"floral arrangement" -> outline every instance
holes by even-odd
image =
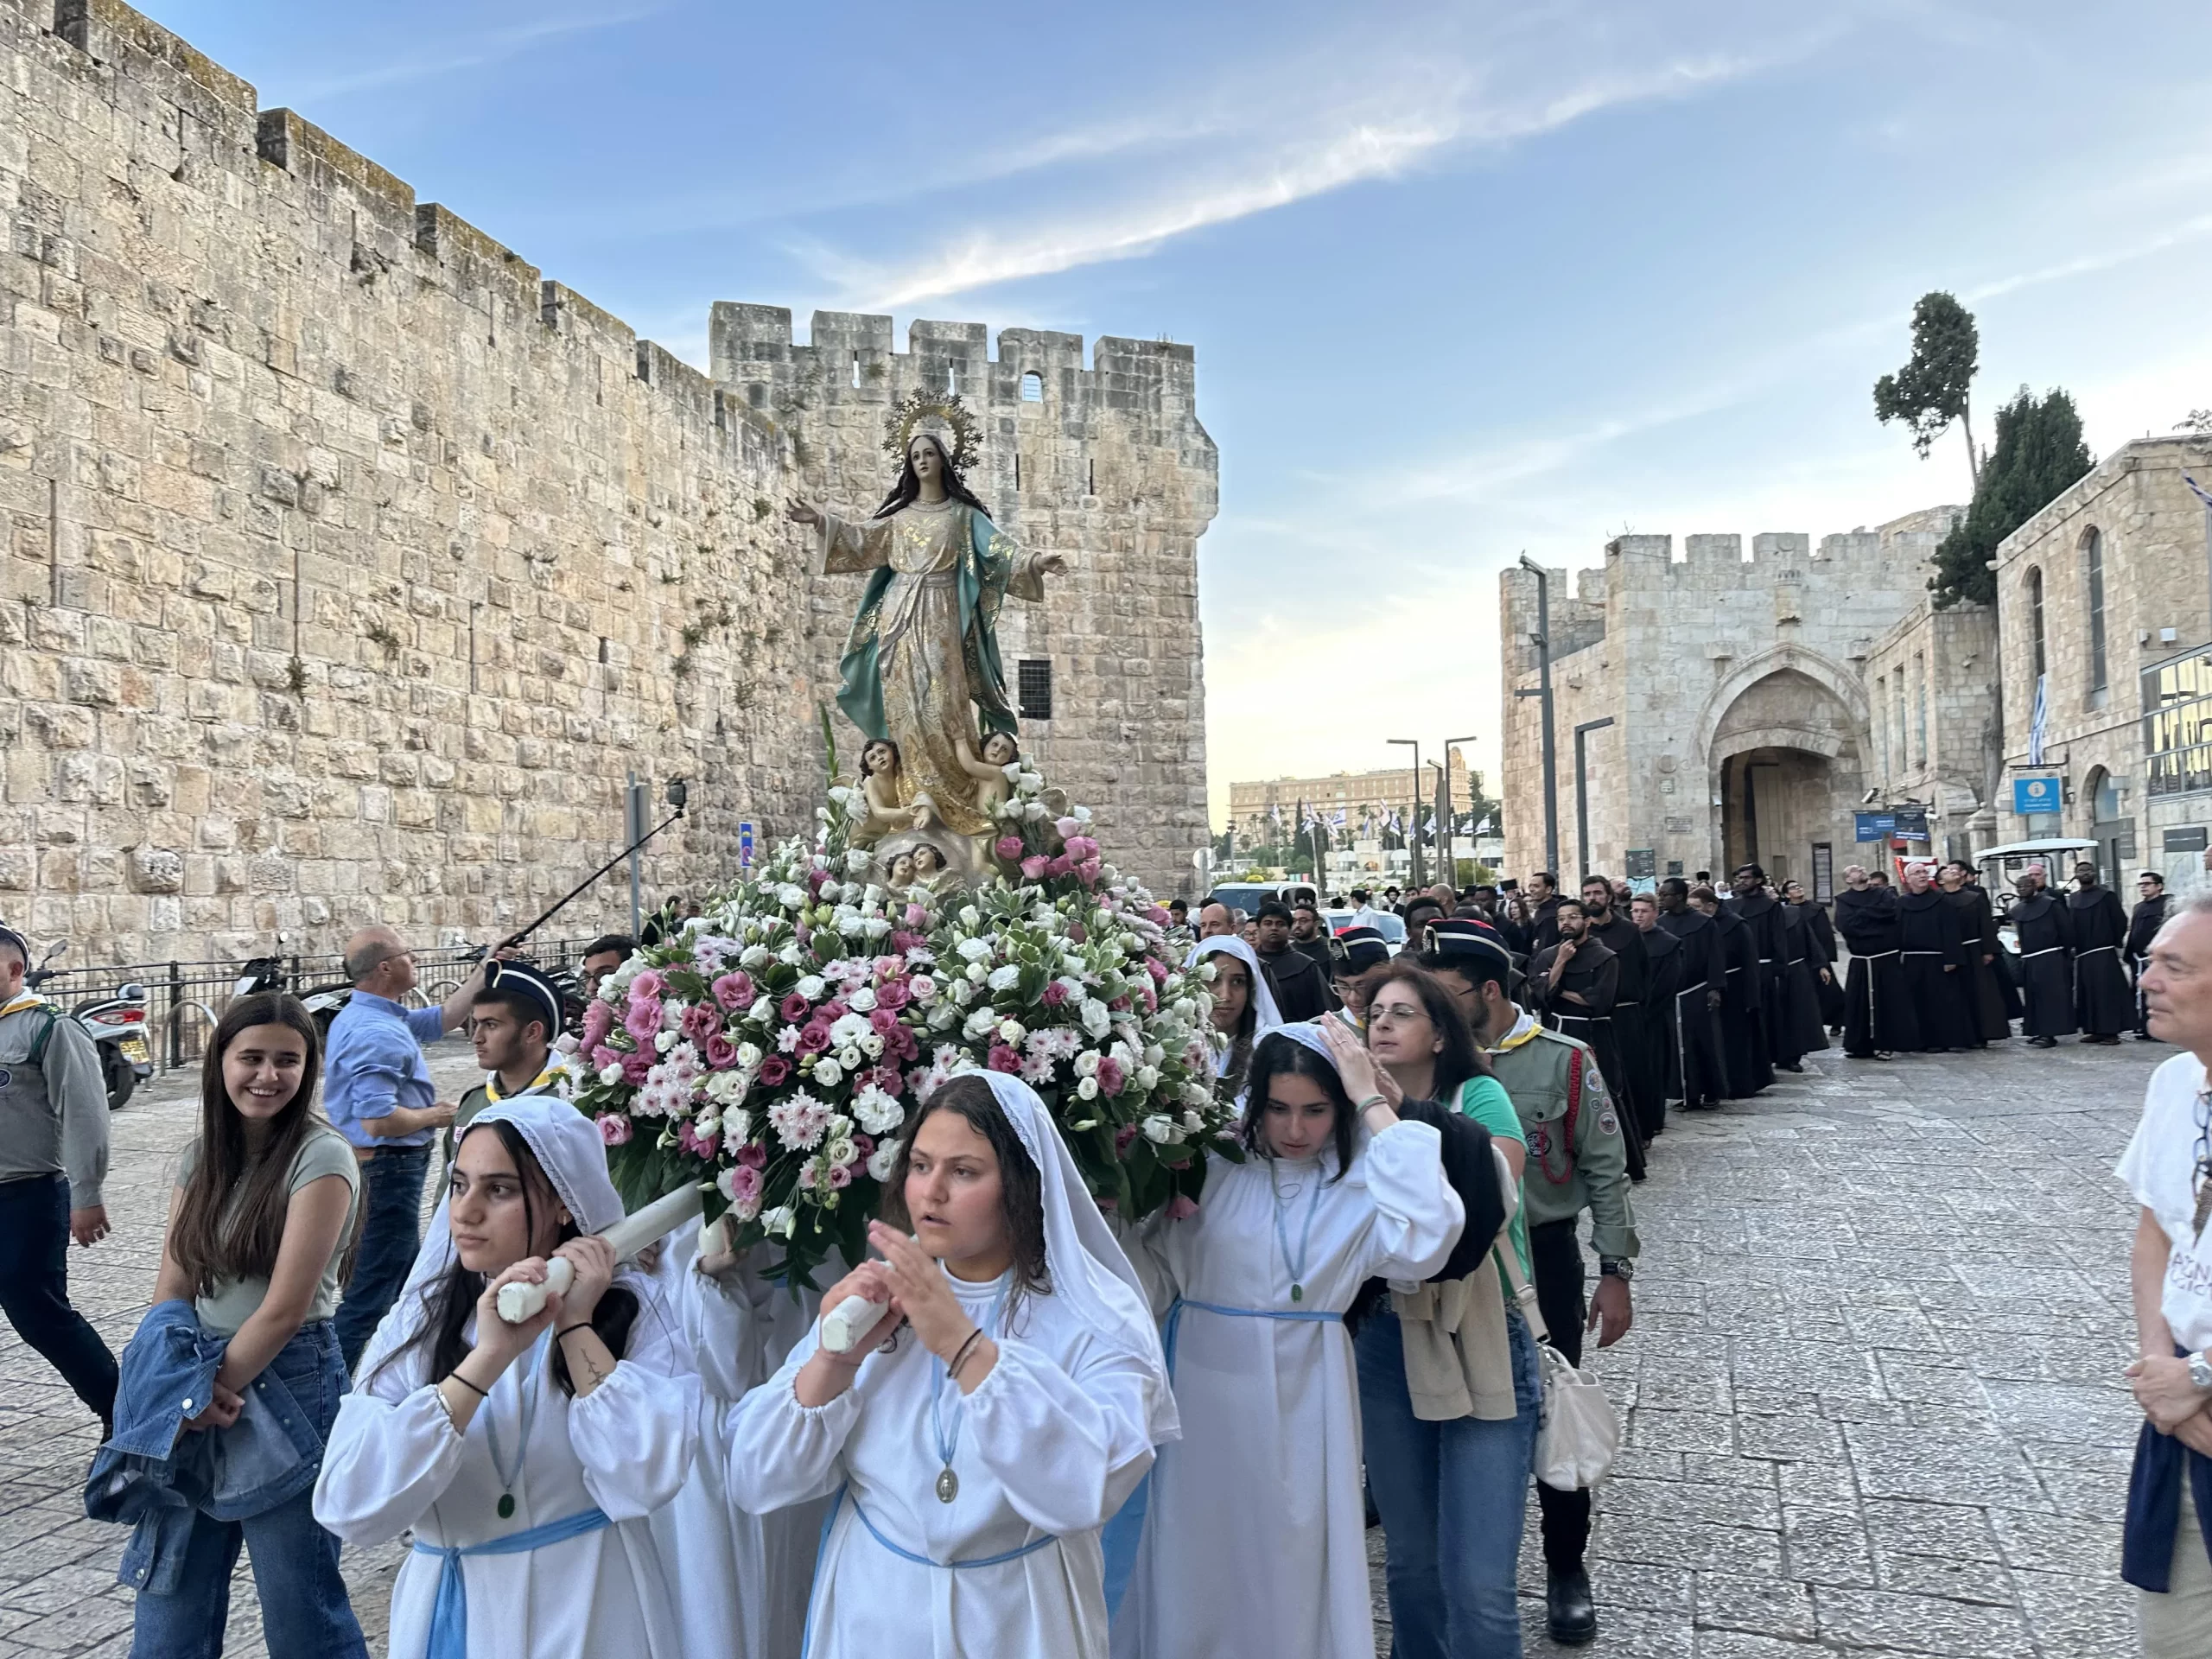
[[[857,1262],[909,1109],[951,1076],[983,1068],[1020,1074],[1052,1109],[1098,1204],[1134,1220],[1200,1190],[1205,1149],[1235,1153],[1228,1111],[1213,1099],[1209,961],[1185,971],[1161,908],[1103,861],[1085,809],[1056,813],[1039,773],[1012,762],[993,849],[1001,874],[974,893],[890,892],[872,879],[873,856],[848,842],[867,806],[858,788],[832,787],[814,844],[785,841],[744,881],[713,899],[682,933],[641,950],[604,981],[576,1041],[584,1077],[573,1098],[599,1124],[616,1184],[632,1209],[691,1180],[704,1186],[709,1220],[728,1215],[733,1244],[779,1243],[786,1281],[806,1280],[833,1249]]]

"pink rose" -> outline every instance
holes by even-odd
[[[1010,835],[998,838],[994,849],[1001,859],[1010,861],[1019,860],[1023,855],[1024,846],[1020,837]]]
[[[828,1185],[834,1190],[840,1190],[850,1185],[853,1179],[852,1169],[847,1166],[831,1166],[828,1174]]]
[[[795,990],[785,995],[779,1006],[779,1012],[785,1023],[797,1024],[806,1020],[811,1010],[811,1006],[804,996]]]
[[[1041,855],[1025,857],[1020,863],[1020,869],[1025,879],[1034,881],[1042,879],[1046,874],[1048,861]]]
[[[741,970],[721,976],[714,981],[710,988],[716,1001],[723,1009],[734,1012],[747,1007],[754,999],[754,988],[749,975]]]
[[[602,1114],[596,1118],[595,1122],[604,1144],[611,1147],[626,1143],[632,1138],[632,1126],[627,1118],[613,1114]]]
[[[1046,986],[1042,995],[1041,1002],[1046,1007],[1057,1007],[1064,1005],[1067,999],[1067,990],[1063,983],[1056,979]]]
[[[766,1149],[757,1142],[747,1142],[738,1149],[736,1159],[740,1171],[750,1170],[756,1173],[764,1168],[766,1161]],[[741,1181],[742,1175],[733,1179]]]
[[[829,1027],[819,1021],[812,1021],[801,1029],[797,1046],[798,1051],[803,1053],[820,1054],[828,1051],[831,1042]]]
[[[1020,1069],[1020,1058],[1012,1048],[1002,1043],[993,1043],[986,1062],[988,1070],[1011,1075],[1018,1075]]]
[[[1126,1075],[1121,1063],[1109,1056],[1101,1060],[1096,1074],[1101,1093],[1108,1097],[1121,1094],[1126,1080]]]
[[[707,1038],[702,1052],[707,1064],[714,1071],[727,1071],[736,1065],[737,1048],[722,1033],[717,1033]]]
[[[581,1046],[588,1051],[602,1044],[613,1027],[614,1020],[613,1009],[607,1004],[595,999],[587,1006],[580,1038]]]
[[[1198,1206],[1196,1201],[1185,1196],[1179,1194],[1171,1199],[1166,1208],[1167,1217],[1173,1222],[1187,1219],[1198,1212]]]
[[[779,1086],[787,1080],[791,1073],[791,1063],[780,1055],[771,1055],[763,1059],[759,1069],[758,1080],[761,1086],[770,1088]]]
[[[628,989],[628,995],[632,1006],[642,1001],[658,1000],[665,987],[664,976],[658,969],[645,969],[636,975],[631,982]]]

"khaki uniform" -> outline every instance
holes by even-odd
[[[1530,1227],[1577,1217],[1585,1208],[1593,1218],[1592,1246],[1601,1257],[1635,1258],[1641,1249],[1630,1205],[1626,1147],[1619,1115],[1591,1050],[1581,1040],[1535,1026],[1498,1049],[1484,1051],[1496,1074],[1511,1098],[1527,1135],[1529,1159],[1523,1185],[1523,1212]]]

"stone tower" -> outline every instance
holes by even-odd
[[[721,302],[713,308],[712,378],[756,416],[765,416],[788,435],[806,494],[853,517],[874,511],[897,474],[882,447],[889,408],[912,391],[957,391],[979,416],[982,457],[966,480],[999,526],[1027,548],[1066,553],[1072,569],[1048,581],[1042,607],[1009,600],[1000,618],[1000,645],[1027,753],[1074,799],[1095,809],[1107,855],[1165,897],[1192,887],[1192,856],[1207,840],[1201,650],[1197,601],[1197,542],[1217,509],[1217,450],[1196,416],[1194,355],[1188,346],[1102,337],[1086,369],[1080,336],[1027,329],[1002,329],[994,359],[984,324],[915,321],[899,353],[890,317],[816,311],[808,345],[795,346],[787,308]],[[863,582],[859,576],[816,577],[809,608],[814,683],[829,689]]]

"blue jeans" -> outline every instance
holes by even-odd
[[[0,1309],[22,1340],[52,1363],[87,1406],[105,1421],[112,1415],[118,1382],[118,1363],[95,1331],[67,1300],[67,1254],[70,1243],[68,1184],[63,1175],[35,1175],[0,1182]]]
[[[425,1146],[383,1148],[361,1168],[366,1182],[365,1217],[355,1268],[334,1319],[346,1369],[350,1373],[356,1366],[372,1334],[402,1288],[421,1245],[420,1219],[430,1148]]]
[[[141,1591],[136,1598],[131,1659],[214,1659],[223,1652],[232,1574],[242,1543],[251,1558],[269,1653],[311,1659],[365,1659],[367,1650],[339,1569],[340,1541],[313,1518],[313,1486],[285,1503],[243,1522],[222,1522],[196,1513],[179,1590],[167,1596]],[[324,1436],[327,1437],[347,1382],[332,1321],[319,1321],[303,1326],[269,1364]]]
[[[1510,1420],[1427,1421],[1415,1418],[1408,1393],[1399,1320],[1387,1301],[1363,1323],[1355,1342],[1369,1488],[1386,1530],[1386,1580],[1393,1624],[1395,1659],[1519,1659],[1522,1649],[1516,1573],[1539,1418],[1541,1386],[1535,1344],[1521,1315],[1508,1312],[1518,1414]]]

